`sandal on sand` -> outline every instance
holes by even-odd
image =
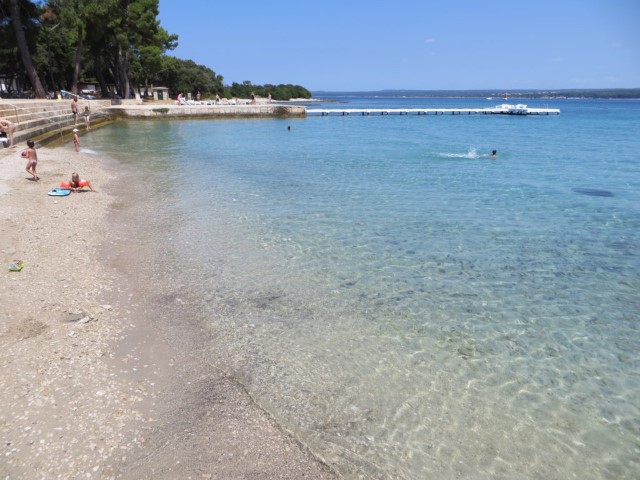
[[[24,266],[24,261],[20,260],[14,260],[14,263],[13,263],[8,267],[9,271],[17,271],[17,272],[21,271]]]

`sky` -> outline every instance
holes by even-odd
[[[288,0],[221,2],[214,0],[159,0],[161,26],[170,33],[178,35],[178,47],[167,54],[207,66],[224,77],[224,84],[249,81],[255,84],[297,84],[313,91],[371,91],[389,89],[453,90],[464,89],[543,89],[640,88],[640,0]]]

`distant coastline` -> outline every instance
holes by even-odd
[[[631,89],[568,89],[546,90],[525,90],[521,89],[511,90],[501,90],[497,89],[489,90],[391,90],[365,91],[312,91],[314,98],[329,96],[334,97],[346,96],[351,97],[383,97],[396,98],[400,97],[431,98],[473,98],[518,99],[522,98],[559,99],[613,99],[636,100],[640,99],[640,87]]]

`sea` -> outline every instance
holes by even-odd
[[[83,136],[83,147],[114,162],[136,198],[121,208],[128,221],[122,232],[135,246],[140,284],[148,289],[157,325],[173,326],[171,341],[190,349],[180,332],[195,331],[202,361],[240,381],[258,404],[310,451],[348,479],[637,479],[640,465],[640,101],[564,99],[517,100],[532,107],[561,109],[560,116],[464,115],[311,116],[296,118],[121,121]],[[341,97],[311,104],[309,108],[481,108],[503,103],[502,99]]]

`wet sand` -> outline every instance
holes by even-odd
[[[117,224],[123,217],[116,213],[136,198],[120,187],[118,169],[94,155],[76,154],[71,144],[38,150],[40,182],[29,180],[19,148],[0,153],[0,250],[3,266],[0,284],[0,355],[3,368],[0,383],[0,432],[2,439],[0,474],[4,478],[265,479],[336,478],[333,472],[278,426],[269,414],[257,406],[241,385],[214,368],[197,347],[198,324],[183,318],[177,328],[163,329],[154,324],[152,301],[127,261],[144,245],[127,242],[127,231],[136,226]],[[90,180],[97,192],[73,193],[66,197],[50,197],[46,193],[75,172]],[[7,266],[18,258],[26,262],[22,272],[9,272]]]

